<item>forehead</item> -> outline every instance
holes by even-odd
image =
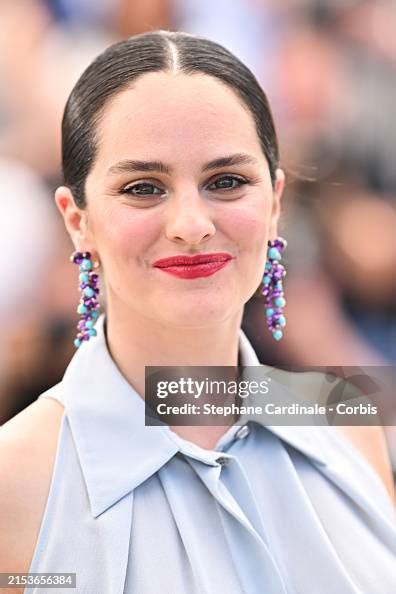
[[[132,86],[113,97],[105,107],[96,131],[98,144],[97,160],[106,161],[131,157],[131,152],[135,157],[153,156],[154,150],[158,157],[179,158],[202,154],[203,149],[206,155],[212,150],[217,153],[227,154],[233,152],[249,151],[264,159],[253,118],[247,107],[234,91],[215,78],[202,74],[187,75],[179,73],[157,72],[143,75]]]

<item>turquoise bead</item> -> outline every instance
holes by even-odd
[[[268,308],[266,311],[266,315],[267,317],[271,317],[274,313],[274,309],[272,308]]]
[[[281,315],[280,317],[279,315],[278,321],[279,325],[283,327],[286,325],[286,320],[285,316]]]
[[[80,282],[85,283],[87,283],[89,280],[89,274],[85,272],[82,272],[79,276]]]
[[[268,250],[268,257],[271,259],[281,260],[281,254],[277,248],[273,247]]]
[[[84,294],[88,297],[93,297],[95,293],[93,289],[90,287],[86,287],[84,290]]]
[[[88,308],[84,305],[83,304],[79,304],[77,308],[77,313],[82,314],[84,314],[88,312]]]
[[[80,347],[82,343],[81,342],[79,339],[75,339],[74,341],[74,345],[76,348]]]
[[[97,331],[93,328],[88,331],[89,336],[93,336],[92,337],[97,335]]]
[[[92,320],[88,320],[85,322],[85,326],[88,330],[89,329],[93,328],[94,324],[94,321]]]
[[[271,263],[267,262],[265,265],[265,269],[266,271],[270,271],[272,267]]]
[[[283,288],[282,285],[282,281],[280,280],[281,281],[277,281],[276,286],[277,289],[281,289]]]
[[[87,271],[91,270],[93,266],[92,261],[88,259],[84,259],[81,264],[80,267],[80,271]]]
[[[266,274],[263,278],[263,282],[265,286],[266,285],[270,284],[271,280],[272,279],[268,276]]]
[[[278,329],[274,331],[272,335],[275,340],[280,340],[282,338],[283,334],[281,330],[279,329]]]
[[[286,300],[282,297],[277,297],[274,302],[276,306],[281,307],[285,306],[286,302]]]
[[[91,314],[91,316],[95,321],[99,316],[99,312],[96,310],[92,310],[90,316]]]

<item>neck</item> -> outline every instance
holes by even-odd
[[[145,366],[237,366],[238,360],[239,334],[243,311],[241,311],[235,316],[215,325],[189,328],[162,324],[158,321],[129,313],[124,316],[118,307],[116,312],[108,308],[108,313],[106,317],[106,333],[107,343],[111,354],[118,367],[126,378],[134,387],[140,395],[144,395],[144,382]]]
[[[145,366],[238,366],[239,333],[243,313],[243,309],[238,314],[215,325],[198,327],[175,327],[138,315],[108,306],[105,329],[108,347],[112,357],[123,375],[141,397],[144,397],[145,385]],[[222,426],[178,426],[170,428],[184,438],[211,450],[229,426]]]

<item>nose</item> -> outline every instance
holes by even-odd
[[[197,245],[210,239],[216,232],[209,206],[196,190],[187,190],[178,194],[175,193],[169,201],[166,216],[166,235],[169,240],[180,244]]]

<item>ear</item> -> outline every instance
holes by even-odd
[[[92,248],[89,235],[89,231],[87,221],[87,211],[79,208],[76,204],[69,188],[65,186],[61,186],[56,189],[54,200],[64,220],[65,226],[70,236],[76,250],[83,251],[88,251]]]
[[[278,168],[276,171],[276,176],[275,185],[273,193],[273,200],[271,213],[270,217],[269,234],[269,239],[275,239],[278,235],[278,222],[281,210],[281,206],[280,204],[285,184],[285,175],[282,169]]]

